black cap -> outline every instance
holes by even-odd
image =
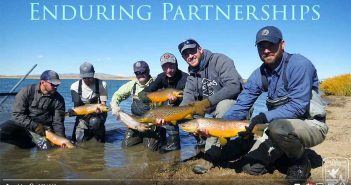
[[[188,39],[184,41],[179,44],[178,47],[179,52],[182,54],[183,51],[190,48],[195,48],[200,47],[200,46],[197,41],[196,41],[193,39]]]

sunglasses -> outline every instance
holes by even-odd
[[[178,49],[180,53],[181,52],[182,48],[187,45],[197,44],[195,45],[199,46],[199,45],[195,40],[189,39],[187,40],[186,40],[178,45]]]
[[[56,85],[48,81],[45,82],[49,83],[52,87],[58,87],[60,85],[58,84]]]
[[[197,53],[197,49],[199,48],[190,48],[185,50],[184,50],[181,55],[183,56],[181,57],[187,58],[190,54],[193,55]]]
[[[148,73],[145,71],[143,72],[137,71],[133,73],[136,75],[144,75]]]

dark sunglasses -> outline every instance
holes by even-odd
[[[181,56],[187,58],[191,53],[193,55],[197,53],[197,49],[199,48],[191,48],[184,50],[181,55],[183,55]]]
[[[143,75],[148,73],[145,71],[143,72],[137,71],[133,73],[136,75]]]
[[[91,80],[95,78],[92,77],[83,77],[83,80]]]
[[[45,82],[49,83],[52,87],[58,87],[60,85],[58,84],[56,85],[48,81]]]
[[[181,50],[185,45],[189,45],[196,44],[198,47],[199,45],[195,40],[189,39],[187,40],[186,40],[178,45],[178,49],[180,53],[181,51]]]

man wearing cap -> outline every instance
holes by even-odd
[[[88,104],[97,104],[106,105],[107,97],[107,83],[104,81],[94,77],[95,73],[94,66],[90,63],[84,62],[80,67],[80,75],[81,79],[75,82],[71,86],[71,94],[74,107],[76,107]],[[90,115],[78,116],[77,115],[76,120],[72,135],[72,140],[78,142],[86,141],[91,139],[93,137],[100,142],[105,142],[105,122],[107,117],[107,113],[102,113],[98,108],[95,114]]]
[[[206,112],[211,114],[212,117],[221,118],[224,114],[232,105],[242,89],[242,79],[235,67],[233,60],[223,54],[214,53],[201,47],[198,42],[192,39],[188,39],[178,45],[178,49],[182,56],[189,66],[188,69],[190,75],[187,79],[186,85],[184,91],[183,100],[180,105],[181,106],[195,102],[194,107],[198,106],[197,104],[208,104],[205,106],[199,106],[204,108],[209,107]],[[206,140],[204,157],[199,162],[192,170],[196,173],[200,173],[213,167],[210,159],[218,157],[220,154],[220,145],[217,138],[210,137]]]
[[[57,73],[51,70],[46,70],[41,75],[39,84],[32,84],[20,90],[16,97],[12,112],[12,121],[5,122],[2,126],[1,132],[6,132],[12,141],[8,141],[8,142],[24,148],[28,148],[36,145],[41,149],[48,149],[51,145],[45,140],[45,130],[51,131],[60,136],[65,137],[64,117],[65,115],[65,105],[64,98],[56,91],[61,82]],[[2,135],[0,139],[4,139]],[[25,129],[28,131],[23,132]]]
[[[172,88],[182,90],[185,88],[186,81],[188,74],[181,71],[178,67],[177,59],[172,53],[166,53],[161,56],[160,61],[163,72],[158,75],[154,82],[153,82],[141,92],[138,95],[141,100],[145,103],[150,102],[146,95],[146,92],[152,92],[156,91],[160,89],[168,88]],[[165,125],[168,136],[168,143],[160,148],[160,153],[165,153],[171,151],[180,149],[180,144],[179,129],[178,125],[174,126],[169,124]],[[178,106],[181,102],[182,99],[172,96],[169,99],[169,103],[174,106]]]
[[[268,111],[259,113],[258,115],[252,118],[249,126],[246,131],[239,134],[245,138],[249,135],[256,124],[260,124],[269,123],[268,128],[263,137],[259,138],[253,145],[251,149],[237,164],[245,172],[254,175],[258,175],[266,173],[269,167],[271,166],[283,155],[289,159],[283,162],[287,166],[286,179],[289,184],[297,184],[304,183],[310,175],[311,164],[305,151],[305,147],[312,147],[323,142],[328,131],[328,127],[325,123],[325,118],[326,114],[319,93],[319,83],[316,70],[313,64],[306,58],[299,54],[290,54],[284,51],[285,47],[285,42],[279,29],[273,26],[266,26],[258,31],[256,38],[256,43],[259,56],[264,63],[252,73],[245,85],[244,89],[237,99],[236,104],[231,107],[225,114],[223,118],[229,120],[244,120],[250,108],[262,92],[268,92],[268,97],[266,102]],[[240,147],[233,147],[233,143],[229,142],[223,149],[224,156],[229,160],[237,158],[248,151],[239,151]]]
[[[136,79],[128,82],[120,87],[113,95],[111,103],[112,113],[118,120],[119,118],[119,111],[121,111],[119,104],[123,101],[132,96],[133,100],[131,107],[132,114],[137,116],[141,116],[149,110],[150,110],[150,107],[142,102],[137,96],[142,90],[148,86],[154,81],[150,74],[149,65],[144,61],[138,61],[133,64],[133,69]],[[125,133],[124,138],[122,142],[122,147],[129,147],[141,143],[146,147],[154,151],[158,150],[162,142],[162,138],[165,133],[161,133],[162,131],[160,127],[157,127],[155,131],[151,131],[146,125],[147,124],[142,124],[138,129],[132,129],[128,128]]]

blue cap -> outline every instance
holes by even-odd
[[[144,61],[136,61],[138,62],[134,63],[133,67],[134,73],[137,72],[143,73],[145,72],[149,73],[150,72],[149,65]]]
[[[40,80],[44,80],[49,82],[55,85],[59,85],[61,82],[59,78],[59,76],[55,71],[49,70],[44,71],[41,75]]]
[[[93,78],[94,76],[95,71],[93,65],[89,63],[85,62],[80,66],[80,77],[83,78]]]
[[[256,46],[259,42],[266,41],[273,43],[277,43],[283,39],[281,31],[277,28],[273,26],[267,26],[262,28],[257,32],[256,39],[256,44],[255,42]]]

